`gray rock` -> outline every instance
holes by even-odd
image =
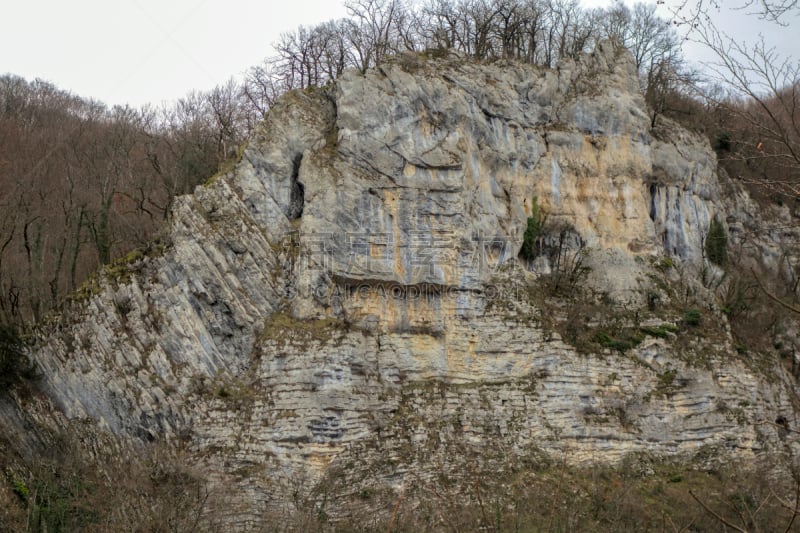
[[[589,354],[566,342],[548,323],[566,313],[568,302],[551,309],[529,292],[538,275],[571,274],[564,268],[585,267],[585,288],[608,301],[608,311],[634,320],[656,294],[668,298],[653,280],[663,275],[651,265],[667,255],[691,278],[704,267],[703,241],[713,215],[732,216],[741,240],[754,219],[745,194],[723,197],[713,153],[705,142],[667,121],[655,138],[630,57],[604,44],[594,53],[552,71],[516,63],[478,64],[455,56],[423,63],[410,73],[398,59],[364,74],[349,71],[329,89],[288,94],[276,105],[235,171],[176,201],[166,251],[145,261],[129,278],[101,279],[92,297],[71,307],[68,322],[41,332],[36,351],[46,392],[70,418],[88,418],[124,439],[188,439],[191,454],[232,497],[231,528],[260,523],[265,508],[279,509],[299,475],[312,484],[338,464],[348,477],[399,488],[398,471],[431,478],[437,469],[458,465],[451,446],[463,445],[485,459],[499,449],[508,462],[534,452],[557,453],[569,447],[573,463],[614,462],[633,452],[691,455],[706,446],[722,446],[743,459],[779,444],[777,434],[759,421],[791,411],[792,378],[780,368],[771,382],[735,357],[731,338],[700,343],[690,354],[669,339],[649,337],[623,355],[595,346]],[[519,271],[517,258],[534,201],[547,216],[548,231],[540,242],[549,251],[530,263],[534,271]],[[243,479],[234,473],[254,464],[264,473]],[[706,352],[709,366],[691,365],[691,356]],[[778,250],[778,240],[761,239],[759,249]]]

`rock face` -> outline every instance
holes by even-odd
[[[37,349],[46,391],[70,418],[87,418],[125,439],[163,440],[184,448],[230,495],[226,522],[237,527],[257,526],[267,510],[280,509],[299,482],[311,488],[324,479],[341,481],[338,497],[347,498],[368,487],[401,489],[443,471],[457,476],[471,460],[499,467],[542,454],[565,454],[574,463],[613,462],[632,452],[691,455],[708,448],[746,458],[778,445],[780,438],[768,421],[793,414],[791,377],[779,367],[765,369],[736,355],[723,315],[706,306],[702,317],[718,335],[675,332],[682,308],[671,286],[704,294],[690,274],[705,269],[703,244],[711,219],[747,223],[738,210],[744,195],[723,196],[714,154],[702,139],[669,123],[654,131],[628,54],[604,44],[592,54],[551,71],[516,63],[476,64],[456,56],[438,59],[404,56],[366,73],[349,72],[329,88],[287,94],[275,107],[236,168],[177,201],[169,231],[147,256],[110,267],[88,286],[59,324],[41,335]],[[538,241],[539,258],[517,259],[531,215],[547,217]],[[602,310],[569,327],[584,297]],[[611,329],[640,331],[631,346],[614,345]],[[597,332],[583,346],[575,329]]]

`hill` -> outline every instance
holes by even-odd
[[[37,331],[34,352],[42,377],[35,395],[14,394],[0,412],[5,434],[37,435],[10,446],[21,457],[52,446],[52,434],[72,435],[76,457],[92,457],[118,477],[125,461],[154,468],[135,498],[123,490],[125,515],[141,521],[159,488],[168,487],[180,527],[255,529],[281,524],[296,528],[370,527],[447,529],[462,509],[469,527],[503,528],[522,519],[527,527],[578,529],[646,528],[664,516],[605,517],[585,486],[581,468],[591,466],[606,474],[607,486],[594,481],[595,496],[606,490],[617,514],[627,505],[624,494],[613,492],[621,464],[646,492],[648,476],[663,476],[704,490],[729,462],[768,467],[778,496],[791,502],[790,463],[796,451],[797,381],[781,347],[795,343],[796,317],[772,310],[768,348],[744,346],[733,331],[738,271],[782,279],[786,257],[796,257],[788,207],[759,208],[740,187],[717,172],[716,156],[705,140],[664,117],[653,128],[631,54],[606,42],[576,60],[563,59],[554,70],[513,61],[476,62],[454,53],[400,55],[367,72],[349,71],[325,87],[290,92],[278,100],[234,167],[174,202],[171,220],[161,239],[101,270],[74,295],[72,305]],[[681,498],[662,486],[661,504],[683,519]],[[575,517],[565,496],[564,479],[574,485]],[[532,504],[537,494],[552,498],[552,507]]]

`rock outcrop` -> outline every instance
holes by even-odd
[[[713,218],[746,232],[749,214],[740,214],[744,193],[724,194],[713,152],[701,138],[665,120],[654,131],[629,54],[605,44],[590,55],[552,70],[516,63],[479,64],[454,55],[442,59],[403,56],[365,74],[350,71],[329,87],[287,94],[277,104],[233,171],[176,200],[172,221],[158,244],[108,268],[86,286],[62,318],[43,330],[36,351],[46,393],[71,419],[86,419],[125,439],[160,440],[185,449],[229,495],[227,523],[242,528],[261,523],[267,510],[281,509],[293,487],[335,481],[343,501],[370,487],[393,490],[467,471],[469,462],[504,466],[551,453],[575,463],[614,462],[633,452],[691,456],[703,450],[747,458],[783,444],[770,420],[795,414],[794,382],[786,370],[737,355],[723,315],[711,305],[701,306],[704,334],[680,324],[684,307],[702,305],[705,289],[692,273],[716,269],[705,261],[704,240]],[[545,221],[533,260],[517,258],[532,214]]]

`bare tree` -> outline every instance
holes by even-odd
[[[782,24],[787,24],[786,20],[789,16],[796,15],[800,12],[800,0],[741,0],[733,3],[727,2],[724,7],[742,11],[747,14],[755,15],[763,19]],[[683,0],[672,10],[680,23],[692,26],[700,22],[708,22],[711,12],[720,10],[723,6],[721,0]]]
[[[0,205],[8,215],[0,218],[0,311],[3,321],[21,323],[39,320],[100,265],[144,243],[168,214],[172,199],[208,178],[237,147],[257,121],[257,114],[238,85],[230,82],[205,93],[191,93],[175,105],[137,110],[125,106],[109,109],[95,101],[79,98],[42,81],[29,82],[13,76],[0,76]]]
[[[280,95],[281,95],[289,89],[284,85],[283,81],[274,71],[274,66],[268,58],[262,64],[250,68],[247,72],[244,79],[243,92],[252,109],[263,119],[267,116],[269,110]]]
[[[242,97],[242,90],[232,77],[225,84],[217,86],[206,94],[207,103],[212,116],[217,148],[217,156],[220,161],[228,158],[235,154],[236,148],[244,142],[249,130],[250,123]]]
[[[399,26],[407,19],[406,14],[408,9],[403,0],[349,0],[345,5],[351,17],[351,22],[348,36],[358,62],[358,67],[363,71],[384,61],[389,55],[398,53],[402,49],[401,36],[406,33],[406,29]]]
[[[706,92],[706,98],[733,118],[728,124],[733,137],[733,144],[726,157],[746,162],[752,165],[766,165],[759,181],[762,185],[779,193],[800,196],[800,62],[782,56],[762,38],[751,44],[731,38],[712,26],[702,25],[696,31],[696,35],[714,54],[716,59],[706,64],[715,82],[727,91],[722,95]]]
[[[420,20],[428,22],[422,24],[421,32],[425,47],[430,48],[465,50],[467,40],[465,27],[460,11],[460,5],[447,0],[430,0],[421,7],[422,16]]]

